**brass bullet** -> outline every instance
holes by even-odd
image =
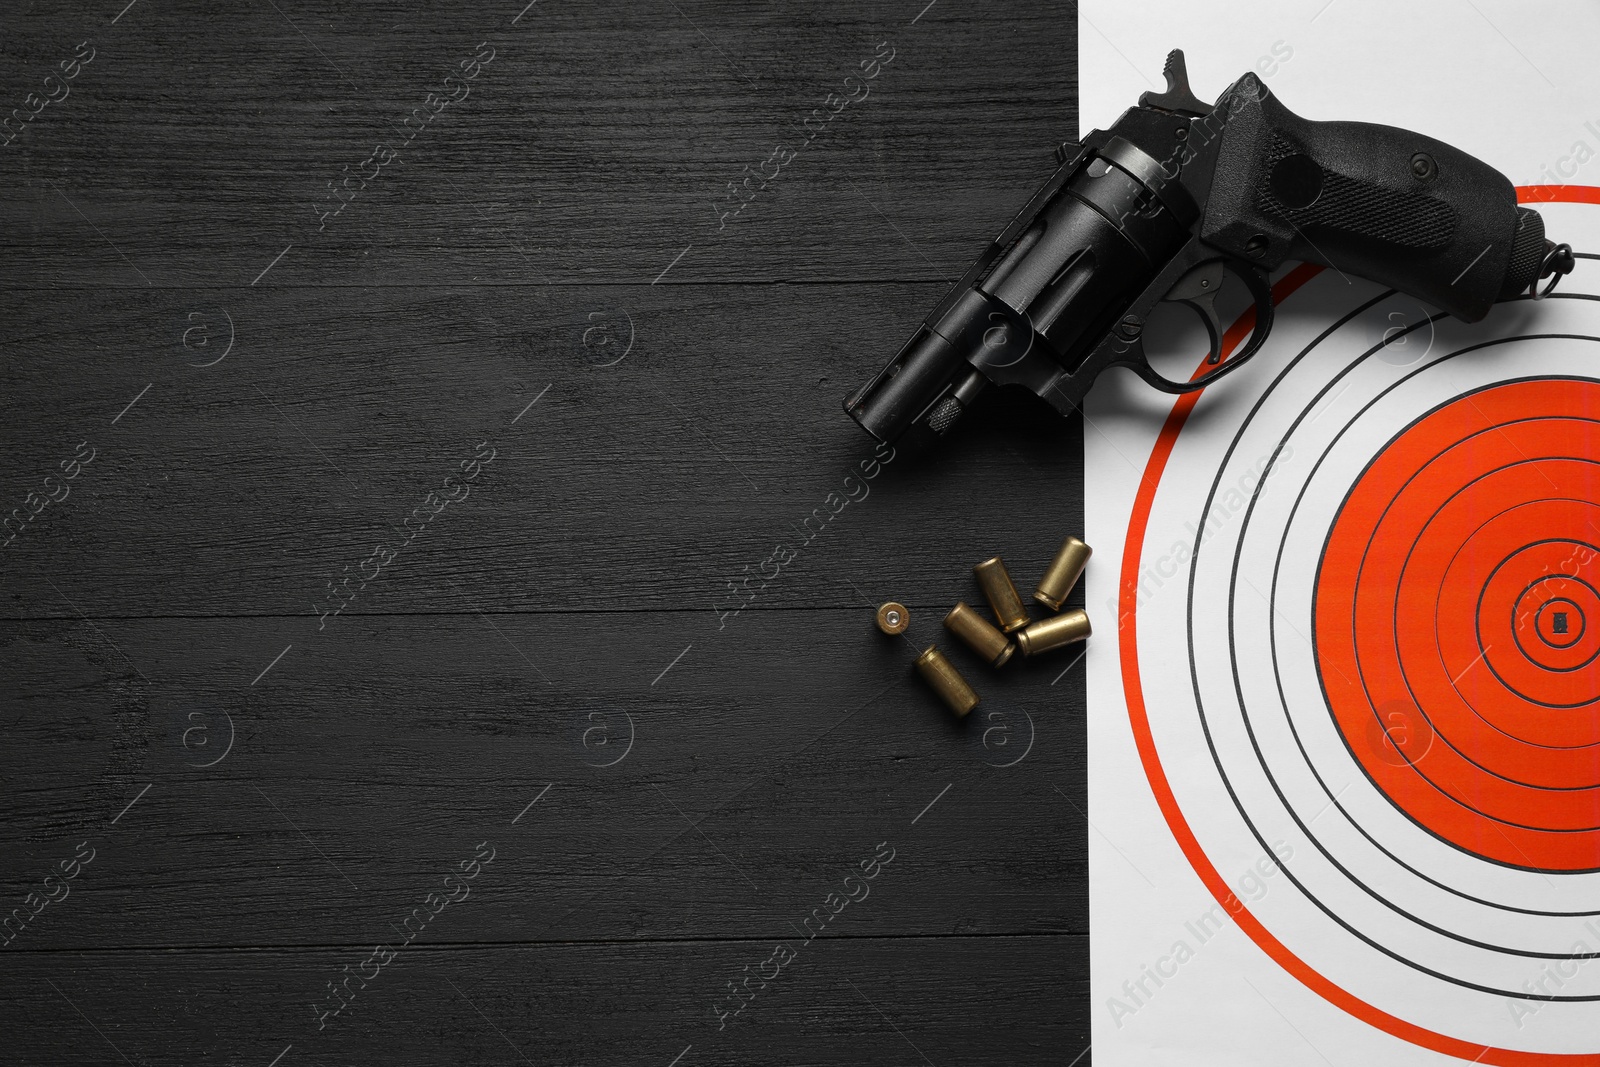
[[[909,628],[910,616],[908,609],[898,602],[889,601],[879,606],[876,612],[876,625],[884,633],[890,635],[898,635],[903,633]]]
[[[1029,624],[1029,617],[1013,582],[1001,558],[997,556],[975,566],[973,570],[988,602],[995,614],[1003,631],[1009,634]]]
[[[1063,603],[1078,581],[1092,553],[1092,549],[1078,538],[1068,535],[1039,582],[1033,598],[1049,607],[1053,611],[1059,611]]]
[[[979,702],[979,697],[951,663],[936,647],[930,645],[917,659],[915,665],[918,672],[949,708],[959,717],[965,717]]]
[[[1034,622],[1016,635],[1016,641],[1025,656],[1029,657],[1083,640],[1090,636],[1091,628],[1089,617],[1084,609],[1074,609],[1065,613]]]
[[[945,617],[944,626],[958,637],[970,648],[992,666],[998,668],[1007,662],[1015,651],[1015,645],[979,613],[964,602],[959,602]]]

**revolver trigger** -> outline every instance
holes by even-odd
[[[1216,294],[1221,290],[1226,266],[1221,260],[1214,260],[1195,267],[1181,278],[1164,297],[1164,301],[1181,303],[1198,312],[1206,328],[1210,344],[1210,354],[1206,363],[1214,365],[1220,361],[1222,354],[1222,338],[1224,330],[1215,305]]]

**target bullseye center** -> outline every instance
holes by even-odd
[[[1435,836],[1474,855],[1508,866],[1567,871],[1600,869],[1600,624],[1600,536],[1600,382],[1551,379],[1497,384],[1434,410],[1392,439],[1356,481],[1332,526],[1317,580],[1316,619],[1318,669],[1335,723],[1368,777],[1395,807]]]
[[[1579,573],[1561,573],[1576,554],[1590,550],[1564,542],[1545,546],[1543,572],[1514,598],[1510,614],[1510,630],[1519,660],[1503,672],[1508,684],[1534,699],[1545,698],[1552,706],[1568,706],[1600,699],[1600,671],[1593,670],[1595,655],[1600,652],[1600,629],[1588,626],[1589,618],[1600,618],[1600,593],[1596,592],[1594,568],[1576,568]],[[1509,597],[1506,582],[1492,581],[1481,603],[1481,614],[1501,611]],[[1500,634],[1504,644],[1504,624],[1499,619],[1479,617],[1479,634]],[[1537,564],[1537,556],[1528,563]]]
[[[1533,628],[1539,639],[1550,648],[1565,649],[1577,643],[1586,633],[1586,614],[1581,606],[1569,598],[1557,596],[1542,601],[1533,611]],[[1526,617],[1527,610],[1525,606],[1519,613],[1519,630],[1521,627],[1520,619]]]

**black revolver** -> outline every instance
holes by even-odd
[[[1065,416],[1078,407],[1099,373],[1112,366],[1127,366],[1154,387],[1173,394],[1197,391],[1244,364],[1263,344],[1274,321],[1270,273],[1288,260],[1316,263],[1389,286],[1472,323],[1500,299],[1545,295],[1574,265],[1572,249],[1546,240],[1541,215],[1518,205],[1509,179],[1479,160],[1424,135],[1375,124],[1305,121],[1287,110],[1253,73],[1238,79],[1213,106],[1194,97],[1181,51],[1172,51],[1165,65],[1166,91],[1146,94],[1110,128],[1059,148],[1057,171],[944,298],[888,366],[845,402],[846,411],[876,438],[916,448],[941,438],[989,384],[1025,386]],[[1185,382],[1168,379],[1151,366],[1141,339],[1151,313],[1161,301],[1176,301],[1200,313],[1210,337],[1209,369]],[[1250,341],[1223,362],[1223,329],[1214,302],[1227,273],[1242,281],[1256,307]]]

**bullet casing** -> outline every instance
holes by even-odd
[[[929,646],[918,658],[915,665],[918,672],[941,699],[958,717],[964,717],[979,703],[980,697],[965,680],[950,661],[934,646]]]
[[[975,566],[973,570],[987,601],[994,612],[1004,633],[1010,634],[1028,625],[1029,618],[1020,596],[1001,558],[997,556]]]
[[[1034,622],[1016,635],[1016,641],[1025,656],[1032,656],[1084,640],[1091,635],[1091,625],[1087,613],[1081,609],[1074,609],[1062,614]]]
[[[880,605],[875,614],[876,625],[884,634],[897,635],[904,633],[909,626],[910,616],[908,609],[901,603],[890,601]]]
[[[964,602],[958,602],[945,617],[944,626],[993,667],[997,668],[1005,664],[1015,652],[1015,645],[977,611]]]
[[[1092,553],[1090,546],[1074,536],[1068,536],[1063,543],[1039,582],[1032,598],[1057,612],[1078,581]]]

